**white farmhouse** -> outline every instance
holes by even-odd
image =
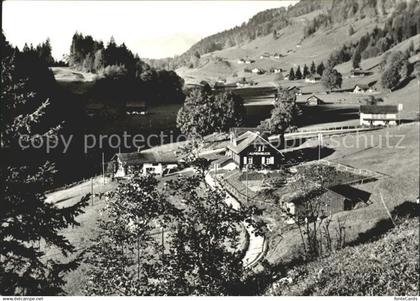
[[[356,84],[353,89],[353,93],[359,94],[362,93],[374,93],[375,91],[375,89],[366,84]]]
[[[118,153],[113,157],[114,167],[114,178],[121,178],[130,177],[135,170],[139,171],[143,174],[149,173],[161,176],[168,172],[177,168],[178,164],[176,156],[172,152],[164,153],[151,150],[146,150],[141,152],[123,153]]]
[[[398,111],[398,106],[392,105],[361,105],[360,108],[360,125],[367,126],[379,126],[396,125],[397,123],[398,114],[399,110]]]

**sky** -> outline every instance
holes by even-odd
[[[118,44],[125,43],[129,49],[145,58],[160,58],[181,54],[200,39],[215,33],[242,24],[258,12],[268,9],[294,4],[298,1],[148,1],[24,1],[10,0],[3,2],[3,10],[2,27],[8,41],[13,45],[22,48],[25,42],[36,45],[50,38],[54,58],[59,59],[69,52],[72,36],[77,31],[107,43],[112,35]]]

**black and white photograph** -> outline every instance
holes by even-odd
[[[266,297],[290,300],[295,296],[342,297],[381,297],[395,301],[417,301],[420,293],[419,235],[420,223],[419,179],[420,119],[420,0],[258,0],[158,1],[7,0],[1,2],[0,213],[0,299],[6,301],[32,301],[55,300],[66,295],[71,301],[98,296],[114,300],[147,296],[167,299],[173,296]]]

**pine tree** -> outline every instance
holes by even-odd
[[[315,74],[316,72],[316,66],[313,60],[310,67],[310,72],[311,74]]]
[[[321,76],[322,76],[325,69],[323,62],[321,62],[317,67],[317,73]]]
[[[73,260],[63,262],[53,259],[43,258],[46,243],[67,255],[76,250],[66,238],[59,234],[59,231],[68,227],[78,225],[75,217],[82,212],[87,203],[86,197],[70,207],[58,208],[53,204],[47,202],[44,191],[51,185],[55,171],[52,163],[42,161],[37,154],[30,150],[23,150],[18,142],[36,138],[43,139],[53,135],[60,127],[51,128],[45,132],[36,132],[40,124],[44,119],[48,101],[44,101],[38,108],[34,109],[36,93],[28,87],[28,80],[18,75],[15,67],[19,53],[15,53],[2,58],[0,123],[1,127],[1,150],[2,158],[0,168],[1,195],[0,200],[0,295],[56,295],[62,293],[63,273],[75,268],[78,264]],[[8,44],[2,36],[2,54],[10,53]]]
[[[356,49],[353,54],[352,59],[352,65],[354,69],[359,68],[360,66],[361,58],[361,54],[359,48],[356,48]]]
[[[305,63],[303,70],[303,78],[306,78],[309,74],[309,70],[306,64]]]
[[[289,80],[295,80],[295,75],[294,70],[295,69],[291,68],[289,73],[289,77],[288,75]]]
[[[302,79],[302,74],[299,64],[298,66],[295,74],[295,78],[298,80]]]

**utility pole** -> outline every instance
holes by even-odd
[[[93,207],[94,196],[93,183],[93,177],[91,177],[91,203]]]
[[[246,164],[246,203],[248,206],[248,164]]]
[[[103,185],[105,185],[105,163],[104,156],[104,152],[102,152],[102,167],[103,181]]]
[[[137,279],[141,278],[140,277],[140,240],[138,235],[137,237]]]
[[[321,158],[321,154],[322,138],[322,133],[319,133],[318,136],[318,162]]]
[[[164,227],[161,227],[161,236],[162,252],[164,256],[165,247],[164,244]]]

